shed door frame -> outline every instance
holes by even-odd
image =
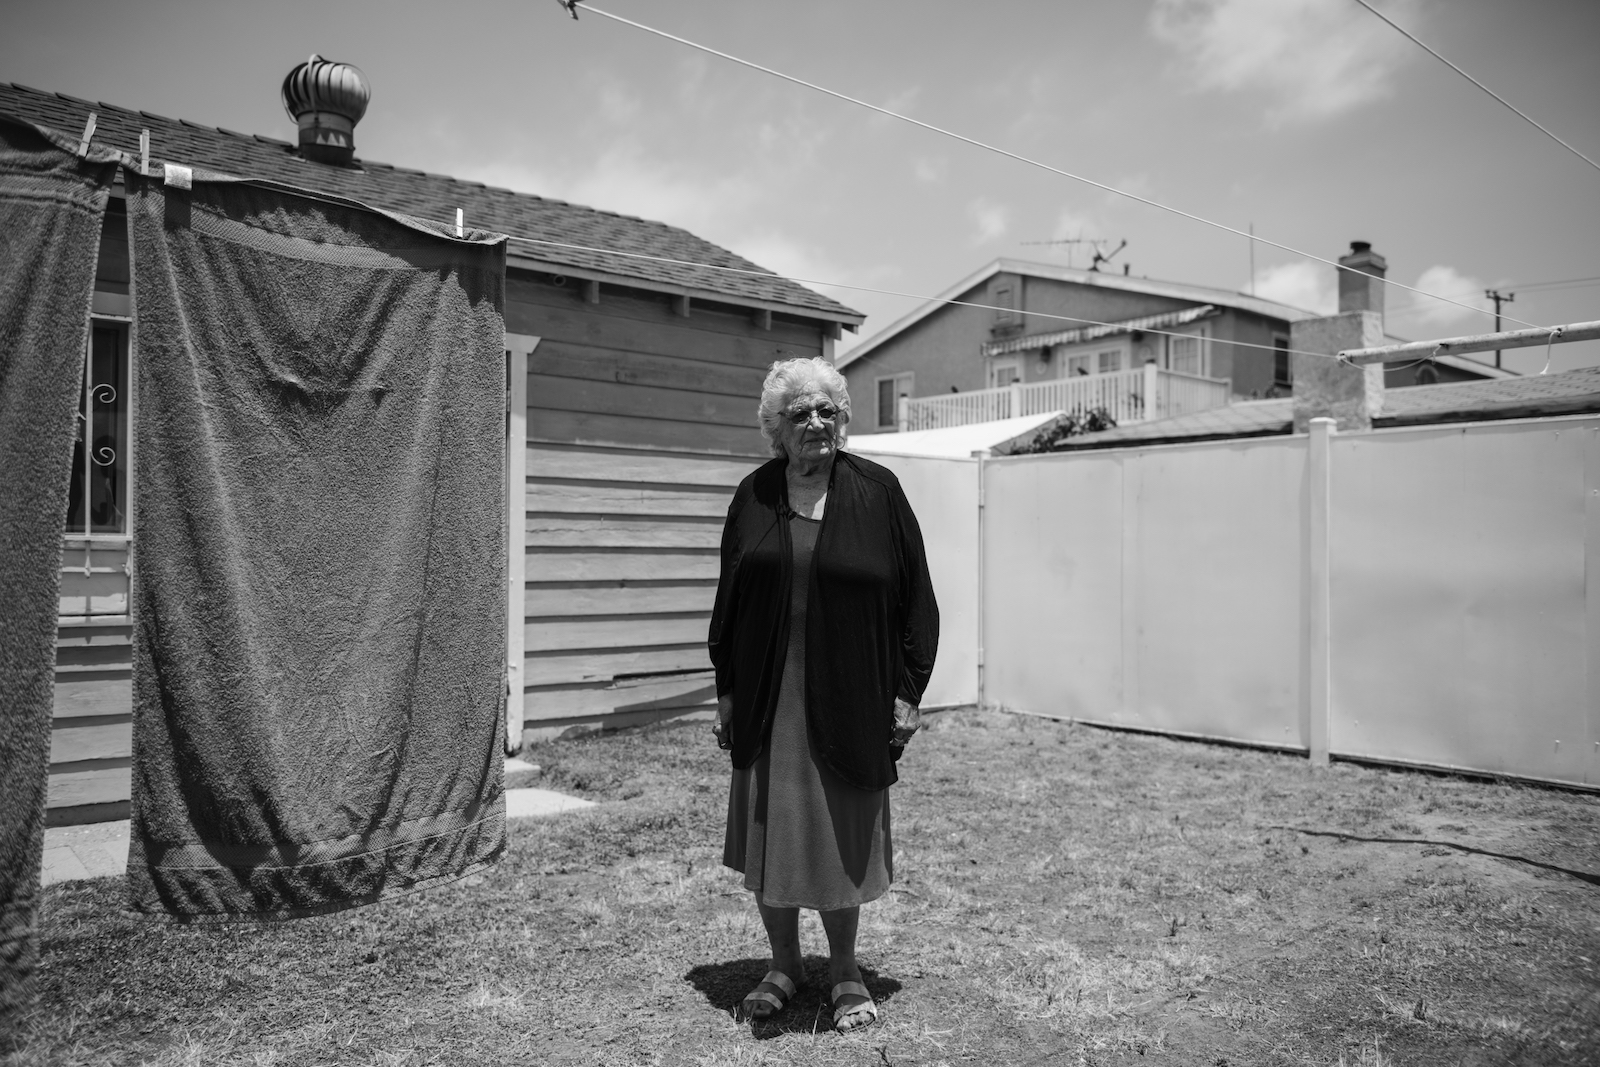
[[[505,749],[508,754],[520,750],[524,716],[525,605],[526,589],[525,565],[527,430],[529,358],[541,339],[537,336],[507,332],[504,344],[507,374],[505,478],[507,537],[506,726]]]

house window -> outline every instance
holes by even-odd
[[[1081,353],[1066,357],[1064,362],[1063,373],[1065,377],[1087,376],[1093,373],[1093,355],[1086,353]]]
[[[1097,353],[1097,364],[1099,374],[1112,373],[1123,369],[1123,350],[1120,348],[1103,350]]]
[[[877,399],[877,429],[894,429],[898,427],[898,401],[901,396],[910,396],[913,392],[914,376],[911,372],[898,375],[876,379]]]
[[[1020,360],[997,361],[990,366],[990,387],[1005,387],[1022,380],[1022,372]]]
[[[67,534],[127,534],[130,406],[129,393],[128,325],[111,320],[94,319],[85,360],[85,379],[80,401],[65,530]]]
[[[1204,338],[1201,334],[1169,337],[1169,350],[1168,369],[1177,373],[1204,377],[1205,370],[1204,361]]]
[[[1273,380],[1275,385],[1286,387],[1292,385],[1292,376],[1288,337],[1281,335],[1273,335]]]

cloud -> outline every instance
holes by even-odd
[[[982,245],[1005,235],[1009,228],[1009,209],[1001,204],[997,204],[984,197],[979,197],[969,204],[968,210],[977,228],[973,243]]]
[[[1309,260],[1303,260],[1257,270],[1254,281],[1254,295],[1321,315],[1331,315],[1337,312],[1338,304],[1337,282],[1334,269]]]
[[[926,183],[937,183],[943,181],[947,163],[942,159],[932,159],[924,157],[918,157],[913,162],[913,173],[918,181]]]
[[[1422,292],[1466,304],[1472,308],[1488,310],[1490,304],[1485,297],[1486,284],[1447,265],[1434,265],[1423,271],[1413,286]],[[1470,319],[1475,325],[1483,322],[1482,316],[1467,308],[1417,294],[1404,294],[1408,299],[1394,308],[1395,312],[1422,326],[1441,326]]]
[[[1387,25],[1350,0],[1156,0],[1148,21],[1152,34],[1178,52],[1184,73],[1196,89],[1234,92],[1254,90],[1269,92],[1273,100],[1266,117],[1272,125],[1329,118],[1390,95],[1393,70],[1410,58],[1414,47]],[[1417,0],[1395,0],[1387,10],[1408,28],[1416,22]]]

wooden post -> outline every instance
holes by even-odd
[[[1024,398],[1023,387],[1021,381],[1013,381],[1010,385],[1009,399],[1010,405],[1010,417],[1019,417],[1024,414],[1023,406]]]
[[[1141,422],[1163,417],[1165,413],[1161,408],[1158,395],[1159,383],[1159,367],[1154,361],[1148,361],[1143,366],[1143,397]]]
[[[900,394],[897,399],[897,414],[896,419],[898,432],[907,432],[910,428],[910,417],[909,410],[910,398],[904,394]]]
[[[537,337],[507,333],[505,340],[507,363],[507,427],[505,469],[507,555],[507,608],[506,663],[507,694],[505,747],[508,754],[521,749],[524,716],[524,692],[526,565],[525,549],[528,381],[529,357],[539,341]]]
[[[1330,759],[1332,702],[1330,545],[1331,493],[1331,436],[1336,433],[1336,421],[1330,417],[1316,417],[1309,421],[1307,476],[1308,588],[1306,592],[1307,618],[1304,632],[1308,654],[1308,696],[1306,731],[1312,767],[1327,767]]]

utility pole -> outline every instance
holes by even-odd
[[[1494,289],[1489,289],[1484,291],[1487,298],[1494,302],[1495,308],[1495,332],[1501,332],[1501,307],[1503,303],[1510,303],[1514,301],[1514,293],[1503,294]],[[1501,368],[1501,350],[1495,349],[1495,368]]]

